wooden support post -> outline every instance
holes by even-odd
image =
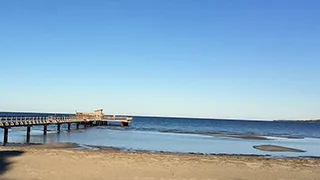
[[[104,121],[103,124],[104,125],[108,125],[108,121]]]
[[[79,127],[80,123],[76,123],[76,128],[79,129]]]
[[[44,124],[43,134],[46,135],[47,135],[47,124]]]
[[[68,131],[72,130],[71,129],[71,123],[68,123]]]
[[[57,125],[57,132],[60,133],[60,128],[61,124],[59,122]]]
[[[128,126],[128,122],[121,122],[121,126]]]
[[[4,129],[4,136],[3,145],[7,145],[6,144],[8,141],[8,129],[6,126]]]
[[[30,142],[30,138],[31,126],[27,126],[27,132],[26,143],[29,144]]]

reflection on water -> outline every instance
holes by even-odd
[[[74,126],[71,132],[66,131],[67,126],[62,126],[63,131],[59,133],[56,132],[56,126],[50,126],[47,136],[43,136],[42,126],[32,127],[30,143],[72,142],[87,145],[109,146],[131,150],[165,151],[171,152],[192,153],[202,153],[245,154],[267,155],[278,156],[320,156],[320,139],[314,138],[295,139],[272,137],[267,137],[271,140],[251,140],[226,137],[218,137],[207,135],[175,133],[169,133],[150,131],[143,131],[133,130],[129,128],[114,127],[110,126],[98,127],[92,127],[85,129],[76,130]],[[268,144],[283,146],[305,150],[307,151],[303,153],[287,152],[265,152],[252,148],[256,145],[263,145]],[[9,142],[20,143],[26,142],[25,129],[20,127],[21,128],[13,128],[9,133]]]

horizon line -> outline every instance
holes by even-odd
[[[246,121],[301,121],[316,120],[320,120],[319,118],[311,119],[272,119],[254,118],[247,118],[225,117],[201,117],[183,116],[172,116],[154,115],[139,115],[121,114],[115,114],[118,115],[128,116],[145,117],[150,117],[169,118],[179,118],[198,119],[214,119],[227,120]],[[39,112],[33,111],[1,111],[0,109],[0,113],[34,113],[53,114],[75,114],[76,110],[74,113],[66,112],[45,112],[37,111]],[[108,115],[113,115],[114,114],[110,114]],[[107,115],[109,114],[105,114]]]

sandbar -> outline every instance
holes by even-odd
[[[306,152],[306,151],[299,149],[291,148],[282,146],[272,145],[259,145],[257,146],[252,146],[256,149],[264,151],[280,152]]]
[[[251,140],[268,140],[268,138],[262,136],[250,134],[214,134],[214,136],[222,137],[237,138]]]

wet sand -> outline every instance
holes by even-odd
[[[216,137],[220,137],[233,138],[237,138],[251,140],[270,140],[267,138],[259,135],[251,134],[236,134],[220,133],[210,133],[194,132],[183,132],[167,131],[163,131],[161,132],[166,132],[180,134],[195,134],[211,136]]]
[[[212,136],[221,137],[237,138],[251,140],[268,140],[268,138],[261,136],[257,135],[243,134],[215,134]]]
[[[306,152],[306,151],[299,149],[291,148],[282,146],[272,145],[260,145],[258,146],[252,146],[256,149],[264,151],[279,152]]]
[[[201,132],[186,132],[168,131],[160,131],[163,132],[171,133],[182,134],[193,134],[206,135],[216,137],[234,138],[244,139],[249,140],[271,140],[266,136],[264,136],[256,134],[239,134],[225,133],[213,132],[209,133]],[[274,135],[273,137],[285,138],[290,139],[303,139],[305,138],[297,136],[279,135]]]
[[[69,149],[77,144],[72,144],[56,143],[54,144],[35,146],[22,146],[0,147],[1,158],[0,179],[16,180],[25,179],[44,179],[48,180],[65,179],[117,179],[130,180],[134,179],[149,180],[166,179],[177,180],[182,179],[186,180],[211,179],[228,179],[232,180],[251,179],[320,179],[320,159],[307,159],[285,158],[280,159],[272,158],[248,156],[208,155],[175,154],[165,153],[131,152],[125,152],[108,149],[97,151]]]

